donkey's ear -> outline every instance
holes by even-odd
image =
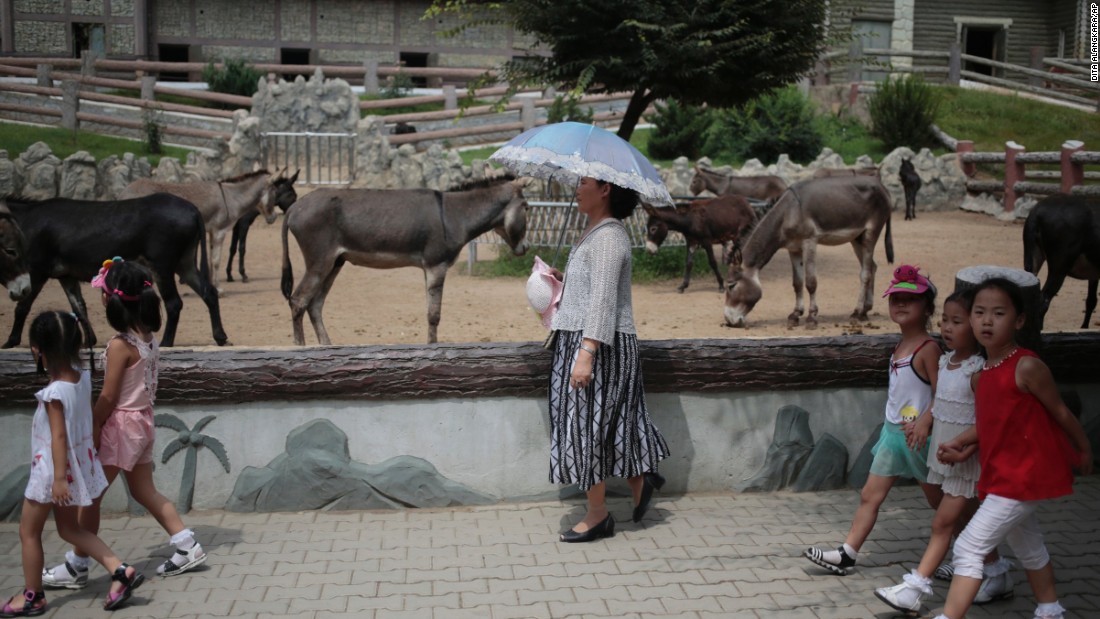
[[[512,183],[513,187],[518,190],[522,190],[530,186],[537,180],[532,177],[521,177],[516,179]]]
[[[300,172],[300,168],[298,169],[297,169],[295,173],[289,180],[290,184],[294,184],[296,181],[298,177]]]

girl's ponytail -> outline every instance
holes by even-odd
[[[140,306],[139,313],[139,318],[146,331],[153,332],[159,331],[162,325],[161,300],[150,280],[144,280],[139,302]]]
[[[153,287],[153,276],[146,268],[134,262],[129,262],[117,257],[105,262],[99,276],[93,279],[92,285],[102,290],[107,295],[106,312],[109,324],[119,332],[135,330],[154,332],[161,328],[160,298]]]

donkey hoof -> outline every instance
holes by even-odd
[[[248,283],[249,281],[249,277],[246,275],[242,273],[241,276],[241,282],[244,283]]]
[[[805,328],[808,330],[814,330],[818,328],[818,324],[817,320],[809,317],[806,321]]]

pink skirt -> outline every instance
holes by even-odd
[[[113,466],[125,471],[132,471],[136,465],[152,463],[155,434],[152,408],[148,408],[140,411],[116,409],[110,416],[102,428],[98,455],[103,466]]]

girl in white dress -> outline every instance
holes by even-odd
[[[37,393],[38,406],[32,422],[31,469],[20,520],[20,534],[25,585],[23,593],[9,599],[0,610],[0,617],[36,616],[45,613],[47,603],[42,589],[43,549],[41,540],[46,521],[52,510],[60,538],[88,550],[92,557],[114,575],[104,607],[111,611],[124,603],[144,579],[136,569],[122,562],[98,537],[78,526],[78,506],[90,505],[108,486],[93,445],[90,373],[81,368],[79,355],[82,339],[79,323],[73,314],[58,312],[45,312],[36,317],[29,328],[31,349],[40,370],[50,376],[50,383]]]

